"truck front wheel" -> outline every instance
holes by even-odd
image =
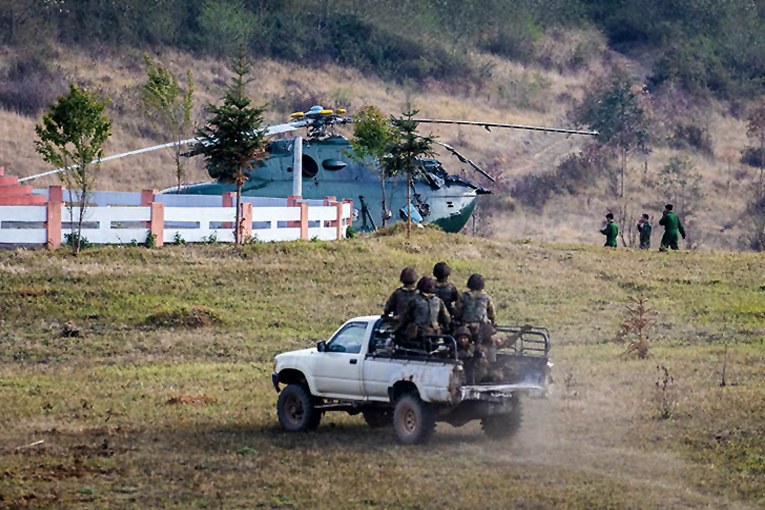
[[[289,432],[300,432],[314,430],[318,428],[321,418],[321,412],[315,408],[315,400],[306,386],[302,384],[288,384],[281,392],[278,398],[277,405],[277,413],[279,421],[283,428]]]
[[[515,434],[520,428],[522,420],[522,408],[518,396],[512,397],[512,408],[511,412],[507,414],[495,415],[484,417],[481,421],[483,432],[489,438],[495,440],[499,440],[508,438]]]
[[[435,419],[433,411],[431,407],[428,403],[422,401],[418,394],[413,393],[409,393],[404,395],[397,401],[394,412],[393,421],[394,429],[400,441],[404,444],[422,444],[428,441],[435,428]]]

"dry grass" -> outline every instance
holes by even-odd
[[[0,254],[0,507],[25,505],[78,507],[485,508],[752,508],[765,503],[765,482],[760,459],[765,455],[762,364],[765,321],[761,307],[765,274],[757,254],[613,252],[591,247],[523,244],[449,236],[428,229],[416,231],[409,245],[400,235],[369,237],[338,243],[257,244],[240,249],[230,246],[170,247],[157,252],[139,248],[86,250],[81,256],[17,251]],[[562,387],[567,378],[572,391],[556,391],[549,400],[526,400],[525,425],[517,438],[499,443],[484,439],[476,423],[460,429],[439,425],[434,441],[424,448],[402,448],[390,431],[371,431],[358,416],[328,415],[317,433],[294,436],[282,434],[276,423],[270,373],[274,353],[309,346],[326,337],[348,317],[379,311],[404,264],[425,272],[445,254],[460,288],[474,270],[484,274],[502,322],[545,324],[552,329],[554,375]],[[620,323],[624,301],[636,292],[644,293],[659,312],[649,361],[619,357],[624,348],[607,342]],[[160,308],[173,309],[202,302],[218,311],[226,322],[202,329],[146,327],[145,317]],[[670,420],[659,419],[655,400],[657,363],[671,370],[678,399]],[[725,336],[729,338],[728,387],[719,388]],[[165,405],[172,397],[208,396],[207,405]],[[80,338],[61,338],[61,326],[72,320],[80,331]],[[43,439],[44,444],[16,452],[15,448]]]

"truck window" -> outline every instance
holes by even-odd
[[[380,351],[385,349],[389,342],[392,342],[397,328],[397,322],[391,319],[382,318],[376,323],[375,328],[371,337],[369,349],[368,349],[370,353]]]
[[[360,353],[363,341],[365,337],[367,325],[366,323],[352,323],[347,325],[333,337],[327,345],[328,352],[338,352],[356,354]]]

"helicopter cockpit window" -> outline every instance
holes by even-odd
[[[302,161],[302,174],[304,178],[311,178],[315,177],[318,173],[319,169],[317,164],[315,160],[311,157],[303,154]]]

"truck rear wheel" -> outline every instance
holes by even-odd
[[[362,410],[362,414],[367,424],[372,428],[378,428],[387,427],[392,424],[392,411],[389,409],[380,409],[375,408],[371,409]]]
[[[487,437],[494,440],[499,440],[508,438],[515,434],[520,428],[522,421],[522,410],[520,400],[517,395],[512,398],[512,409],[509,414],[493,415],[485,417],[481,420],[482,429]]]
[[[280,393],[277,403],[277,413],[279,421],[283,428],[289,432],[300,432],[314,430],[318,428],[321,418],[321,412],[315,408],[315,399],[310,393],[309,389],[304,384],[289,384]]]
[[[393,421],[394,429],[400,441],[404,444],[422,444],[428,441],[435,428],[435,419],[433,411],[430,405],[422,401],[420,397],[415,393],[408,393],[399,398],[396,404],[394,412]]]

